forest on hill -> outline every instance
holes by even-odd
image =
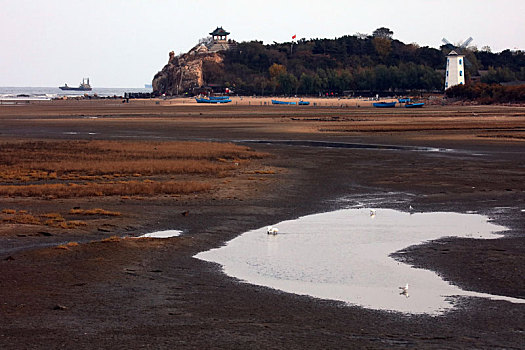
[[[421,47],[416,44],[406,44],[393,38],[393,32],[386,28],[379,28],[371,35],[359,34],[332,39],[301,39],[296,42],[265,44],[259,41],[241,42],[233,49],[224,52],[224,59],[222,63],[206,62],[203,67],[203,78],[208,83],[229,87],[239,94],[250,95],[264,95],[273,94],[290,95],[301,94],[305,95],[330,94],[340,95],[347,94],[363,95],[380,92],[443,91],[446,56],[452,49],[445,45],[438,49],[427,47]],[[466,67],[468,79],[483,72],[482,83],[497,83],[518,80],[525,80],[525,52],[508,50],[493,54],[487,46],[482,49],[470,48],[463,50],[470,64]]]

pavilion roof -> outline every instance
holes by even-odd
[[[215,36],[226,36],[230,34],[230,33],[226,31],[221,27],[217,27],[213,32],[209,33],[210,35]]]

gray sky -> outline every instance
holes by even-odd
[[[452,42],[459,42],[471,36],[475,39],[472,44],[480,48],[488,44],[494,53],[508,49],[525,50],[525,0],[405,0],[285,1],[251,1],[231,0],[214,2],[197,0],[0,0],[0,86],[58,86],[67,83],[74,86],[84,77],[90,77],[93,87],[143,87],[167,62],[169,51],[185,52],[219,25],[231,32],[230,37],[238,41],[261,40],[266,43],[290,41],[293,34],[300,38],[332,38],[359,33],[371,34],[376,28],[384,26],[392,29],[395,38],[407,43],[415,42],[423,46],[440,47],[443,36]]]

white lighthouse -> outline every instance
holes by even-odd
[[[445,84],[445,90],[453,86],[461,84],[465,84],[464,55],[459,55],[456,51],[451,51],[447,57],[446,75]]]

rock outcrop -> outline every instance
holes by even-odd
[[[205,86],[207,82],[204,81],[203,74],[203,65],[208,62],[222,65],[224,57],[220,52],[214,52],[209,50],[207,46],[203,45],[198,45],[185,54],[175,56],[174,51],[170,52],[168,64],[164,66],[162,70],[157,73],[154,77],[152,84],[154,94],[172,96],[182,94],[186,92],[191,92],[193,89]]]

